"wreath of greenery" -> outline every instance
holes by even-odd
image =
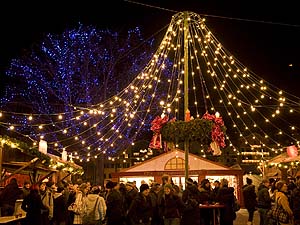
[[[177,121],[169,122],[164,125],[161,130],[162,140],[169,142],[178,143],[185,142],[183,141],[188,141],[192,142],[195,141],[201,143],[199,144],[209,145],[212,141],[211,132],[212,134],[212,129],[214,125],[214,122],[210,120],[204,119],[200,119],[196,118],[198,119],[191,120],[187,122],[183,121]],[[221,129],[224,134],[226,130],[226,127],[221,125]]]

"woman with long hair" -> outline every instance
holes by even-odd
[[[290,215],[290,219],[288,223],[283,223],[279,222],[280,224],[281,225],[292,225],[293,223],[292,219],[293,217],[293,213],[290,207],[287,195],[288,187],[285,181],[278,181],[276,184],[276,188],[278,191],[276,192],[275,199],[275,203],[282,206],[283,209]]]
[[[79,187],[79,191],[76,193],[76,197],[74,205],[75,205],[76,210],[75,211],[73,224],[76,225],[80,225],[84,222],[82,220],[84,211],[84,207],[85,199],[87,195],[88,191],[89,193],[89,188],[87,184],[86,183],[82,183]]]

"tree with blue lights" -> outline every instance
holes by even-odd
[[[110,114],[103,111],[98,115],[94,112],[90,114],[89,109],[121,92],[143,68],[152,56],[153,40],[144,40],[138,27],[125,33],[120,33],[109,30],[99,30],[92,26],[79,25],[78,29],[67,30],[60,35],[48,34],[41,43],[37,43],[23,55],[11,61],[10,67],[5,75],[12,80],[6,90],[6,95],[1,100],[2,109],[8,113],[22,111],[21,115],[13,113],[9,116],[11,122],[1,123],[1,127],[10,130],[11,124],[15,124],[14,130],[16,134],[37,142],[40,138],[46,139],[53,153],[61,153],[61,149],[66,148],[69,154],[76,150],[80,158],[88,158],[103,152],[114,154],[132,144],[132,136],[137,137],[149,131],[149,126],[139,127],[140,120],[132,121],[127,129],[122,131],[122,137],[112,140],[116,131],[109,129],[111,123]],[[113,127],[118,127],[118,124],[125,122],[121,116],[116,115]],[[142,122],[149,125],[152,117],[150,116],[147,121]],[[110,132],[110,138],[103,136]],[[106,146],[104,142],[111,143]]]

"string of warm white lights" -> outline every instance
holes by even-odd
[[[283,91],[263,80],[247,68],[225,48],[211,32],[205,24],[205,20],[193,12],[188,12],[188,40],[184,40],[184,13],[179,13],[174,15],[166,33],[160,45],[147,65],[121,92],[96,104],[84,107],[72,104],[72,112],[67,112],[44,114],[0,111],[0,125],[11,131],[25,126],[33,131],[22,135],[32,138],[38,137],[47,141],[50,146],[59,151],[66,150],[72,157],[87,161],[100,155],[108,153],[118,145],[118,141],[125,138],[133,145],[137,139],[139,131],[146,125],[147,118],[158,111],[180,119],[182,112],[184,95],[183,91],[184,65],[184,56],[183,51],[184,41],[188,41],[189,49],[189,63],[191,79],[190,98],[190,108],[196,117],[200,117],[208,110],[214,113],[218,111],[222,116],[229,131],[237,133],[239,137],[244,139],[245,144],[249,144],[248,136],[257,141],[267,150],[278,151],[291,144],[299,144],[297,133],[299,129],[295,120],[286,119],[289,115],[299,113],[300,98]],[[233,140],[228,134],[227,139],[234,151],[238,151]],[[51,137],[60,133],[60,139],[54,141]],[[157,90],[165,90],[165,94],[157,95]],[[137,118],[140,122],[137,126],[132,126]],[[26,124],[17,122],[22,120],[26,118]],[[124,146],[124,151],[128,147]]]
[[[209,37],[212,41],[209,42],[213,44],[209,46],[207,45],[202,49],[208,49],[212,55],[214,61],[213,65],[207,58],[206,62],[209,67],[207,71],[214,77],[218,80],[214,84],[220,98],[219,102],[222,103],[226,101],[231,106],[231,99],[238,101],[238,106],[242,108],[243,113],[244,114],[240,114],[235,110],[235,114],[237,115],[237,118],[242,118],[242,115],[248,115],[249,119],[253,122],[254,126],[259,128],[256,124],[254,119],[252,119],[246,111],[254,111],[256,109],[250,101],[250,97],[247,97],[240,89],[236,92],[242,94],[245,100],[243,100],[235,95],[233,95],[232,87],[236,86],[237,82],[232,81],[232,84],[226,86],[226,78],[230,78],[227,72],[224,68],[224,66],[229,65],[229,69],[228,72],[234,71],[239,72],[248,70],[239,63],[237,64],[241,67],[235,66],[237,67],[233,68],[237,60],[227,54],[228,55],[222,55],[221,59],[225,59],[229,58],[231,60],[230,63],[225,61],[222,64],[217,62],[219,61],[217,53],[222,49],[217,47],[221,45],[211,33]],[[246,88],[247,91],[250,87],[254,87],[257,85],[265,83],[261,81],[256,83],[247,83],[239,76],[234,75],[233,77],[238,79],[245,84],[240,84],[240,88]],[[255,77],[256,79],[255,75],[243,74],[242,78]],[[220,89],[223,92],[228,92],[224,96],[222,99],[222,93],[219,92]],[[267,86],[262,86],[259,90],[265,91]],[[246,130],[249,128],[243,120],[242,122]],[[252,98],[257,99],[250,90],[248,94],[252,95]],[[242,105],[241,103],[246,105],[251,106],[250,110]],[[292,139],[297,142],[298,140],[287,134]],[[268,138],[267,132],[263,132],[265,137]],[[262,114],[265,120],[269,122],[266,116]],[[190,36],[196,37],[201,35],[194,34]],[[280,113],[276,109],[276,114],[273,113],[272,116]],[[283,98],[279,99],[280,105],[282,107],[281,99]],[[277,92],[271,89],[272,94]],[[275,98],[271,96],[273,95],[268,95],[269,98]],[[222,74],[223,69],[225,73],[225,76]],[[282,91],[279,91],[279,94],[282,94]],[[299,99],[297,97],[293,96],[295,99]],[[222,80],[219,78],[223,75]],[[264,95],[260,93],[260,96],[264,96]],[[272,125],[278,129],[273,123]],[[208,35],[209,33],[208,29],[207,31]],[[206,53],[205,56],[209,56]],[[295,110],[289,110],[292,112]],[[225,108],[227,108],[224,103]],[[216,69],[213,67],[217,67]],[[274,139],[272,139],[275,143]],[[213,46],[214,48],[210,47]],[[243,135],[240,136],[243,137]]]

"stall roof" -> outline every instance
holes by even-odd
[[[19,171],[19,173],[24,174],[28,174],[28,172],[34,170],[32,169],[36,169],[40,171],[48,172],[53,171],[57,171],[54,169],[44,165],[41,163],[32,163],[30,166],[27,162],[11,161],[9,162],[3,162],[3,166],[7,172],[11,173],[15,171],[20,168],[24,167],[24,169]]]
[[[291,157],[285,152],[281,154],[277,156],[276,156],[273,158],[269,160],[268,159],[268,163],[280,163],[289,162],[296,161],[300,161],[300,155],[293,157]]]
[[[184,162],[185,157],[185,153],[183,150],[179,149],[174,149],[172,150],[167,152],[144,162],[133,166],[129,168],[121,170],[121,172],[131,172],[152,171],[163,171],[165,170],[165,166],[169,160],[176,158],[181,158]],[[216,162],[213,162],[202,157],[200,157],[191,153],[189,153],[189,158],[188,156],[189,164],[189,170],[232,170],[232,168],[228,167]]]

